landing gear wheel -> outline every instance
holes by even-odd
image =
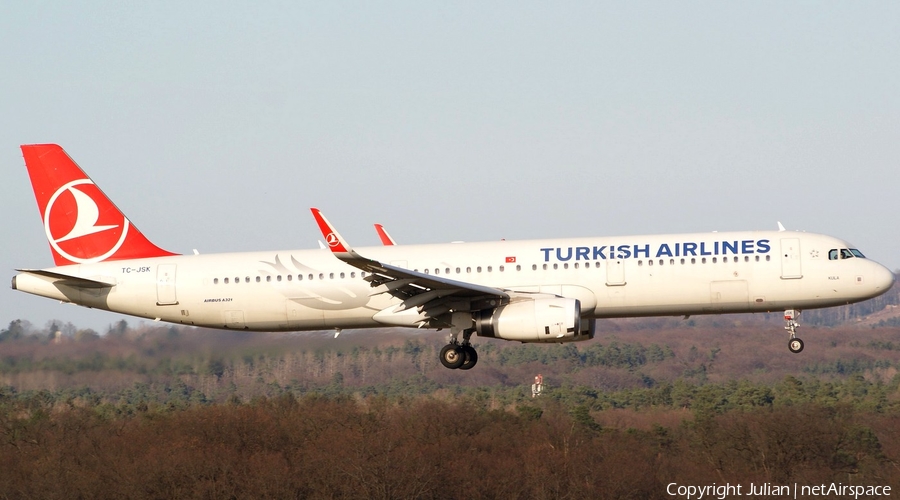
[[[800,313],[800,310],[789,309],[784,311],[784,318],[786,322],[785,330],[789,331],[790,338],[788,347],[791,352],[795,353],[799,353],[803,350],[804,344],[802,340],[796,337],[796,331],[800,325],[795,320]]]
[[[470,369],[476,365],[478,358],[476,350],[470,345],[460,346],[460,349],[463,350],[465,359],[463,364],[458,368],[461,370],[466,370]]]
[[[441,349],[440,356],[440,361],[446,368],[453,369],[458,369],[466,362],[466,355],[461,346],[454,344],[448,344]]]

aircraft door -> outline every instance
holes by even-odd
[[[176,264],[160,264],[157,270],[157,305],[173,305],[178,304],[177,300],[175,287],[176,271]]]
[[[788,239],[781,239],[781,247],[782,279],[797,279],[802,278],[800,244],[800,240],[796,238],[790,238]]]
[[[222,312],[224,325],[228,328],[232,328],[237,329],[245,328],[244,316],[244,312],[241,310],[227,310]]]
[[[607,259],[607,275],[606,284],[609,286],[621,286],[626,284],[625,280],[624,263],[623,259]]]

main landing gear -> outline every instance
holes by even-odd
[[[786,310],[784,314],[784,318],[787,324],[784,328],[790,332],[790,337],[788,346],[790,351],[794,353],[798,353],[802,351],[804,347],[804,343],[801,339],[796,337],[796,331],[800,324],[794,320],[800,314],[800,310]]]
[[[441,363],[447,368],[454,369],[468,370],[475,366],[478,358],[476,350],[472,346],[469,340],[474,330],[466,330],[462,332],[463,334],[462,343],[456,339],[456,335],[450,334],[449,343],[441,349],[440,356]]]

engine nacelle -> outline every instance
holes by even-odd
[[[542,298],[518,300],[497,308],[480,311],[474,314],[476,332],[479,336],[526,342],[541,342],[556,343],[587,340],[594,337],[595,320],[581,320],[580,300],[558,297]]]

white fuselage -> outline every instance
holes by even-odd
[[[893,284],[893,273],[874,261],[859,257],[829,259],[834,250],[853,248],[846,242],[826,235],[788,231],[760,231],[732,233],[711,233],[372,247],[356,249],[360,254],[377,261],[454,280],[519,292],[533,292],[579,299],[583,317],[596,318],[750,312],[827,307],[859,301],[882,294]],[[17,275],[13,288],[42,296],[146,318],[200,326],[265,331],[285,331],[406,325],[402,318],[375,314],[396,306],[401,301],[364,281],[361,271],[337,259],[328,249],[174,256],[56,267],[48,271],[116,284],[107,288],[70,287],[51,277],[27,273]]]

